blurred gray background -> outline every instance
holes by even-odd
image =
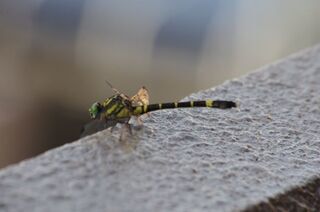
[[[151,96],[151,102],[166,102],[178,100],[191,93],[217,85],[228,79],[238,77],[259,67],[320,42],[319,18],[320,2],[316,0],[266,0],[262,1],[248,0],[228,1],[220,0],[24,0],[0,0],[0,168],[78,138],[82,126],[89,121],[87,110],[91,104],[113,94],[104,81],[109,80],[116,88],[129,95],[133,95],[143,84],[148,88]]]

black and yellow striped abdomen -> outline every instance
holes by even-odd
[[[157,110],[166,109],[183,108],[202,107],[209,107],[213,108],[226,109],[236,107],[236,103],[231,101],[215,100],[216,101],[211,100],[207,100],[205,101],[197,101],[179,102],[171,103],[153,104],[145,105],[141,106],[133,107],[133,114],[131,115],[140,115],[149,112]]]

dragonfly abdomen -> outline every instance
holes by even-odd
[[[207,107],[223,109],[228,109],[234,107],[236,107],[236,103],[231,101],[215,100],[208,100],[204,101],[198,101],[178,102],[164,103],[156,104],[152,104],[134,107],[133,110],[134,115],[140,115],[149,112],[164,109],[184,108],[201,107]]]

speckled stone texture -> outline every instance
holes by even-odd
[[[6,168],[0,171],[0,211],[53,211],[139,211],[238,211],[304,183],[320,175],[320,45],[261,69],[240,79],[228,82],[218,87],[194,94],[184,100],[217,99],[236,100],[239,104],[238,109],[224,110],[206,108],[180,109],[152,112],[150,117],[145,116],[142,129],[134,129],[133,135],[127,135],[125,141],[119,142],[119,133],[124,130],[120,127],[111,132],[106,130],[47,152],[37,157]]]

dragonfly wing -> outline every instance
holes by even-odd
[[[137,94],[132,97],[131,96],[131,101],[133,106],[137,106],[148,105],[149,103],[149,96],[148,91],[145,86],[141,87],[137,93]]]
[[[93,134],[97,132],[105,129],[116,125],[117,122],[111,120],[106,122],[105,120],[96,119],[91,121],[84,126],[81,131],[80,138]]]

